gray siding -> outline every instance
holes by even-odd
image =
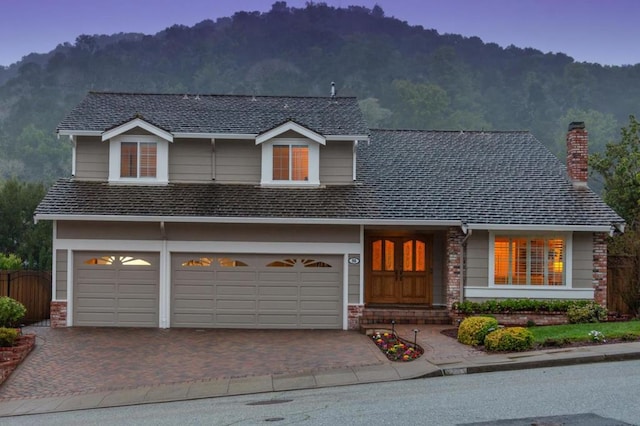
[[[359,226],[329,226],[319,225],[315,226],[303,225],[270,225],[248,224],[199,224],[177,223],[165,223],[167,239],[171,240],[188,241],[230,241],[283,242],[321,242],[354,243],[359,242]]]
[[[573,234],[573,245],[572,284],[571,282],[572,288],[593,288],[593,234],[590,233],[577,232]]]
[[[320,180],[321,184],[346,184],[353,183],[353,142],[341,142],[329,141],[326,145],[320,147]]]
[[[233,140],[216,140],[215,149],[215,169],[216,181],[226,183],[244,183],[259,184],[261,179],[261,166],[262,152],[261,147],[255,145],[255,141]]]
[[[55,300],[67,300],[67,250],[56,250],[56,274],[55,278],[56,282],[56,293],[54,296]]]
[[[486,231],[474,231],[467,241],[465,263],[466,261],[466,277],[465,286],[488,287],[489,278],[488,273],[489,261],[488,257],[489,241],[489,233]]]
[[[213,161],[213,150],[210,140],[202,139],[176,139],[174,142],[169,144],[169,180],[172,182],[211,182],[214,172],[212,167]]]
[[[348,264],[348,303],[353,304],[358,304],[360,301],[360,264]],[[360,259],[360,256],[356,254],[349,254],[347,258],[356,258]]]
[[[105,239],[134,240],[157,240],[161,238],[160,223],[132,223],[110,222],[79,221],[75,222],[68,222],[58,221],[57,238],[62,239]]]
[[[109,141],[103,141],[98,137],[78,137],[76,141],[76,171],[75,178],[85,180],[108,180],[109,158]]]

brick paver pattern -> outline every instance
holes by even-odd
[[[53,329],[42,327],[26,328],[25,333],[37,333],[36,348],[0,388],[0,400],[20,398],[70,395],[133,387],[260,375],[294,373],[298,372],[381,364],[388,362],[377,348],[365,335],[354,331],[318,330],[220,330],[112,328],[70,328]]]

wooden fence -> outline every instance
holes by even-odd
[[[0,273],[0,296],[8,296],[20,302],[25,306],[27,310],[25,318],[23,322],[27,324],[39,323],[50,319],[51,288],[51,273],[40,271],[10,271],[2,270]]]
[[[607,293],[607,307],[610,312],[616,312],[625,315],[633,315],[633,313],[625,301],[625,295],[628,299],[634,277],[633,274],[637,274],[635,266],[634,258],[629,256],[609,256],[607,262],[608,267],[607,274],[607,280],[608,284]]]

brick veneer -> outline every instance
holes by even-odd
[[[360,330],[360,320],[363,314],[364,305],[354,304],[350,304],[348,307],[348,330]]]
[[[578,185],[586,185],[588,176],[588,135],[583,122],[574,122],[569,125],[569,130],[566,137],[567,153],[567,171],[571,181]]]
[[[67,326],[67,301],[52,301],[50,306],[50,310],[51,328],[59,328]]]
[[[594,298],[597,303],[606,308],[607,306],[607,233],[593,233],[593,276]]]
[[[462,268],[462,244],[464,235],[459,227],[451,227],[447,229],[446,238],[446,271],[447,276],[446,293],[446,298],[447,308],[451,310],[453,303],[460,300],[460,291]]]
[[[500,325],[509,326],[527,326],[530,320],[537,325],[561,325],[569,323],[566,313],[547,313],[525,312],[517,312],[519,313],[501,314],[490,314],[497,320]],[[468,316],[475,316],[473,315],[465,315],[456,313],[452,313],[452,317],[454,324],[462,320]]]

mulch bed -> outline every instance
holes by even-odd
[[[8,347],[0,347],[0,384],[3,383],[32,350],[35,344],[35,334],[26,334],[18,337],[14,346]]]

